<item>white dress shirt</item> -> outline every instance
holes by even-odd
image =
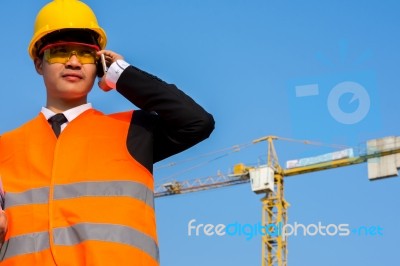
[[[70,122],[85,111],[92,108],[92,104],[91,103],[87,103],[70,109],[63,112],[68,121],[61,125],[61,131],[65,130],[64,129],[68,124]],[[55,115],[56,113],[45,107],[42,107],[41,111],[44,116],[45,116],[46,120]]]

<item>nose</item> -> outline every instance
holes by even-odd
[[[66,68],[76,69],[80,69],[82,65],[79,60],[75,52],[72,52],[69,58],[69,59],[66,64],[65,63]]]

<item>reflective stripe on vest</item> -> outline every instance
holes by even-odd
[[[38,252],[45,250],[50,248],[49,241],[49,235],[47,231],[45,232],[35,233],[18,236],[10,239],[4,243],[1,249],[0,256],[0,261],[4,260],[8,258],[20,255]]]
[[[54,229],[54,244],[62,246],[71,246],[87,240],[99,240],[126,244],[142,250],[153,258],[158,261],[158,247],[156,242],[150,237],[136,230],[126,226],[109,224],[101,224],[81,223],[71,227]],[[130,197],[139,200],[154,209],[154,193],[142,184],[131,181],[112,181],[110,182],[84,182],[72,184],[55,186],[54,193],[54,200],[60,200],[80,197],[101,196],[119,196]],[[15,256],[30,253],[39,252],[49,248],[48,232],[29,234],[13,237],[6,242],[1,250],[0,255],[1,260]],[[29,190],[21,193],[6,193],[6,208],[31,204],[44,204],[48,203],[49,187]]]
[[[145,252],[158,262],[159,260],[159,251],[157,243],[150,237],[138,231],[128,227],[120,225],[104,224],[83,223],[68,227],[54,229],[54,241],[55,245],[68,246],[72,246],[89,240],[104,241],[126,244],[139,249]],[[15,256],[31,253],[39,252],[49,248],[49,237],[48,232],[41,232],[14,237],[5,242],[1,251],[0,256],[2,260]],[[7,249],[6,257],[4,254]]]
[[[149,206],[154,209],[154,193],[142,184],[130,181],[112,181],[110,182],[84,182],[72,184],[55,186],[54,195],[54,200],[59,200],[71,198],[95,196],[120,196],[131,197],[144,202]],[[48,202],[49,187],[29,190],[21,193],[6,193],[6,208],[20,205],[35,204],[44,204]]]
[[[32,189],[24,192],[18,193],[7,192],[5,196],[6,199],[5,204],[5,208],[22,205],[35,204],[43,204],[48,203],[48,200],[49,188],[47,187],[43,188]]]

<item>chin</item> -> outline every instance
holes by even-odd
[[[59,93],[59,98],[62,98],[63,100],[72,101],[79,100],[83,98],[86,98],[89,93],[92,90],[78,90],[72,89],[70,90],[65,90]]]

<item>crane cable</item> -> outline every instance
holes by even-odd
[[[155,170],[166,169],[164,168],[172,167],[189,162],[205,158],[214,155],[219,155],[204,162],[201,162],[197,164],[184,169],[178,172],[158,180],[158,182],[169,181],[176,177],[193,170],[196,169],[230,155],[241,151],[246,148],[250,147],[254,143],[246,143],[244,144],[240,144],[207,153],[179,161],[170,163],[156,167]]]
[[[344,145],[340,144],[330,144],[321,142],[306,140],[300,140],[288,138],[278,137],[276,137],[276,139],[281,140],[300,143],[308,145],[321,146],[329,147],[338,149],[342,149],[351,148],[351,146]]]
[[[163,165],[157,166],[153,169],[158,170],[175,166],[185,163],[193,161],[212,156],[213,155],[225,152],[223,155],[228,155],[232,153],[238,152],[248,147],[254,143],[247,143],[243,144],[236,145],[226,148],[225,148],[214,151],[189,158],[174,162],[168,163]],[[218,156],[216,159],[220,157],[222,156]]]

